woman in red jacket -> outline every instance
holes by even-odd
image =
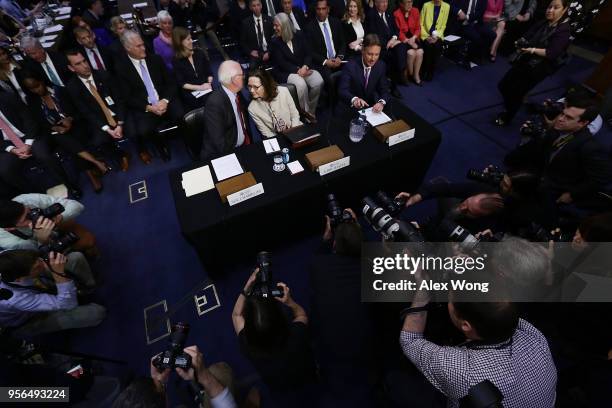
[[[421,85],[420,70],[423,59],[423,51],[419,40],[421,32],[419,10],[413,6],[413,0],[400,0],[400,7],[393,13],[396,24],[399,30],[399,40],[408,45],[407,60],[407,71],[406,76],[412,78],[417,85]]]

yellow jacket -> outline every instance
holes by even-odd
[[[425,39],[430,36],[429,32],[433,23],[434,15],[434,4],[433,0],[423,4],[420,16],[421,30],[421,39]],[[450,11],[450,5],[442,0],[440,11],[435,29],[439,38],[442,40],[444,39],[444,34]]]

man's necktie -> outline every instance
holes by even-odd
[[[364,88],[367,89],[369,80],[370,73],[371,67],[366,67],[365,70],[365,84]]]
[[[324,35],[327,51],[327,58],[330,59],[334,58],[333,48],[332,44],[331,37],[329,30],[327,26],[327,23],[323,22]]]
[[[141,60],[139,64],[141,70],[143,81],[145,85],[148,97],[148,102],[153,105],[159,102],[158,98],[153,84],[147,68],[144,63],[144,60]]]
[[[386,19],[385,13],[380,13],[380,15],[384,23],[388,30],[389,27],[387,22]]]
[[[56,85],[57,86],[63,86],[63,84],[61,81],[54,72],[46,61],[43,64],[48,76],[52,83]]]
[[[96,70],[105,70],[105,67],[96,49],[91,50],[91,51],[93,55],[95,63],[96,63]]]
[[[258,42],[259,47],[263,49],[263,32],[261,24],[261,19],[259,18],[258,17],[256,26],[257,30],[257,34]]]
[[[240,119],[242,130],[243,128],[244,140],[244,141],[243,145],[248,145],[251,143],[249,134],[248,133],[245,122],[239,96],[236,93],[236,106],[238,111],[238,115]]]
[[[85,81],[88,83],[89,89],[93,96],[96,101],[102,110],[109,126],[116,127],[117,123],[114,118],[110,110],[101,97],[96,88],[91,80]]]
[[[0,117],[0,129],[7,138],[15,147],[19,149],[23,149],[26,145],[21,139],[13,130],[11,127],[4,119]]]

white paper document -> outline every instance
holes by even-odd
[[[266,154],[270,154],[272,153],[279,152],[281,149],[278,143],[278,141],[276,137],[272,138],[263,140],[263,144],[265,149]]]
[[[301,172],[305,170],[304,169],[300,163],[300,162],[296,160],[287,164],[287,166],[292,176],[293,175]]]
[[[220,157],[211,161],[217,180],[220,181],[230,178],[243,173],[244,172],[237,158],[236,154],[233,153],[228,155]]]
[[[61,21],[69,18],[71,16],[68,14],[64,14],[66,15],[61,15],[54,18],[55,21]]]
[[[211,90],[213,89],[209,89],[207,90],[202,90],[192,91],[191,93],[195,98],[199,98],[213,91]]]
[[[39,38],[39,42],[43,43],[46,42],[51,42],[55,40],[58,36],[57,34],[52,34],[54,35],[50,35],[44,36]]]
[[[49,42],[51,43],[41,43],[42,47],[46,49],[47,48],[49,48],[53,46],[54,44],[54,42]]]
[[[449,42],[453,42],[460,39],[461,37],[454,35],[448,35],[444,37],[444,41]]]
[[[124,19],[130,19],[132,18],[132,14],[130,13],[123,13],[125,14],[121,14],[120,17],[122,17]]]
[[[383,112],[376,113],[371,109],[374,109],[370,107],[370,108],[365,109],[365,113],[367,122],[372,126],[374,127],[391,121],[391,118],[388,116]]]
[[[67,6],[65,7],[61,7],[57,9],[58,13],[63,15],[64,14],[69,14],[71,12],[72,8],[73,7]]]
[[[44,29],[44,34],[54,33],[60,31],[62,31],[63,27],[61,24],[59,24],[57,25],[51,26]]]
[[[139,3],[133,4],[133,8],[142,8],[147,6],[147,2],[143,2]]]
[[[207,165],[182,173],[182,185],[187,198],[188,197],[210,190],[214,188],[214,184],[209,165]]]

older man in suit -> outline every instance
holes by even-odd
[[[51,83],[62,88],[71,76],[71,74],[67,67],[67,61],[64,55],[53,51],[46,51],[35,37],[26,36],[21,39],[20,45],[27,56],[24,62],[24,69],[38,73],[40,77],[46,78]]]
[[[281,0],[282,11],[288,16],[291,23],[292,28],[293,32],[299,31],[305,29],[306,25],[306,19],[304,13],[301,8],[293,6],[293,0]]]
[[[103,47],[99,47],[96,43],[96,36],[94,32],[84,27],[76,27],[73,31],[75,39],[80,46],[81,53],[88,59],[90,67],[97,71],[102,70],[112,72],[113,70],[113,57],[110,51]]]
[[[390,99],[389,82],[386,76],[386,65],[383,61],[379,59],[382,47],[380,40],[376,34],[368,34],[364,39],[361,58],[352,60],[346,64],[342,72],[339,83],[339,93],[342,106],[358,109],[372,107],[374,111],[378,112],[382,111],[384,107]]]
[[[307,25],[306,32],[309,41],[312,58],[314,66],[321,74],[326,83],[329,84],[331,76],[334,72],[339,72],[342,68],[341,64],[343,59],[346,54],[346,45],[342,27],[340,21],[334,17],[330,15],[330,9],[327,0],[317,0],[315,4],[315,9],[316,17]]]
[[[172,123],[181,124],[183,112],[182,105],[177,94],[177,85],[170,77],[161,58],[154,54],[147,54],[144,42],[139,34],[127,29],[120,38],[126,54],[117,58],[115,66],[115,76],[122,87],[122,92],[126,99],[127,108],[132,128],[129,133],[135,136],[141,160],[146,164],[151,163],[151,156],[146,147],[145,141],[150,140],[154,143],[164,161],[170,160],[170,149],[162,134],[158,132],[159,128]]]
[[[210,94],[205,106],[205,122],[206,134],[203,147],[204,159],[212,159],[230,153],[237,147],[251,143],[251,136],[249,130],[246,104],[240,93],[244,86],[244,75],[240,64],[229,59],[221,64],[218,71],[218,77],[221,87]]]
[[[270,58],[269,49],[273,32],[272,22],[272,18],[267,15],[262,13],[262,5],[261,0],[250,0],[249,5],[252,15],[244,19],[241,24],[241,32],[240,45],[243,53],[249,57],[249,62],[251,67],[255,67],[263,63],[268,63]]]

